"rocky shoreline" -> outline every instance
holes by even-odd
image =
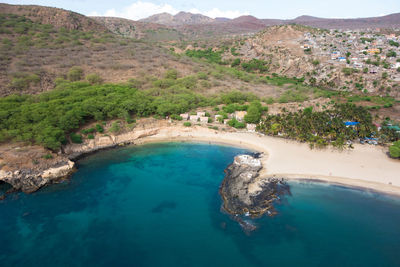
[[[290,194],[290,189],[284,179],[272,178],[265,178],[260,176],[260,171],[263,169],[262,162],[259,157],[263,157],[263,155],[249,156],[251,155],[240,155],[235,157],[233,163],[225,169],[225,177],[221,185],[219,190],[223,203],[222,209],[229,214],[246,230],[253,230],[257,227],[245,221],[242,216],[253,218],[257,218],[265,214],[272,216],[276,215],[277,213],[273,205],[275,201],[280,199],[285,194]]]
[[[19,147],[11,148],[1,154],[11,154],[16,158],[20,157],[23,160],[27,161],[28,159],[35,162],[33,164],[25,162],[19,162],[12,164],[0,159],[0,183],[6,183],[13,187],[2,195],[0,193],[0,199],[4,199],[6,194],[21,191],[25,193],[32,193],[45,186],[63,181],[69,177],[76,169],[75,162],[81,158],[90,154],[98,151],[117,147],[132,144],[139,139],[149,136],[154,135],[158,133],[159,128],[151,128],[149,129],[137,130],[117,135],[97,136],[94,139],[85,141],[83,144],[70,144],[63,148],[63,152],[52,155],[52,159],[47,160],[43,160],[43,156],[39,157],[36,154],[22,152],[25,150],[29,151],[30,149],[22,149]]]

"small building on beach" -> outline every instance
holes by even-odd
[[[181,116],[183,120],[188,120],[189,118],[189,114],[187,113],[183,113],[185,114],[180,114],[180,118]]]
[[[200,122],[203,123],[207,123],[209,118],[210,117],[201,116],[203,117],[199,117]]]
[[[195,115],[191,115],[189,119],[190,121],[197,122],[199,120],[199,116]]]
[[[244,120],[244,117],[247,113],[247,111],[235,111],[234,116],[235,119],[241,122]]]

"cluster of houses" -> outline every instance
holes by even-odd
[[[184,121],[188,121],[196,123],[209,123],[213,121],[211,117],[207,116],[206,117],[206,112],[198,112],[194,115],[191,115],[187,113],[180,114],[180,116]],[[247,113],[247,111],[235,111],[234,113],[228,114],[228,119],[223,119],[223,116],[218,114],[214,115],[214,121],[217,122],[224,123],[222,124],[227,125],[230,120],[235,119],[240,122],[244,122],[244,118]],[[246,124],[246,129],[250,132],[255,132],[256,128],[256,124]]]
[[[195,115],[189,115],[188,113],[180,114],[180,118],[181,116],[183,120],[188,121],[188,120],[194,122],[208,123],[209,122],[209,118],[210,117],[206,116],[206,112],[197,112],[197,114]]]
[[[308,48],[312,49],[312,58],[316,57],[320,59],[320,66],[326,69],[331,69],[336,67],[340,69],[345,67],[350,68],[359,69],[359,73],[364,76],[366,80],[370,80],[370,84],[365,85],[371,87],[373,80],[380,79],[383,73],[386,72],[388,77],[395,82],[400,82],[400,46],[397,45],[400,43],[400,36],[393,34],[382,34],[379,29],[372,30],[335,30],[325,31],[318,33],[312,33],[308,32],[304,34],[300,47],[304,49]],[[376,64],[378,61],[385,64]],[[320,74],[325,77],[327,74]]]

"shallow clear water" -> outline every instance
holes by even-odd
[[[221,201],[217,191],[224,175],[223,171],[236,154],[249,152],[241,149],[215,145],[170,143],[146,145],[102,152],[80,161],[79,170],[68,183],[51,186],[31,195],[19,194],[12,195],[0,203],[0,266],[7,266],[329,266],[400,266],[400,199],[356,190],[314,183],[291,182],[292,194],[277,206],[280,215],[273,218],[265,217],[254,221],[260,228],[249,235],[243,232],[239,225],[220,211]]]

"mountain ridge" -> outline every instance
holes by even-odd
[[[172,26],[194,25],[201,24],[220,24],[227,23],[236,24],[243,23],[264,26],[270,26],[274,25],[298,23],[307,26],[332,29],[333,28],[351,29],[360,28],[383,28],[400,27],[400,13],[395,13],[383,16],[377,17],[353,18],[324,18],[307,15],[299,16],[293,19],[269,19],[271,18],[261,19],[251,15],[246,15],[231,19],[223,18],[215,18],[215,19],[199,14],[193,14],[189,12],[180,12],[175,15],[164,13],[156,14],[144,19],[138,21],[150,22]],[[168,14],[169,21],[163,23],[162,18],[167,16]]]

